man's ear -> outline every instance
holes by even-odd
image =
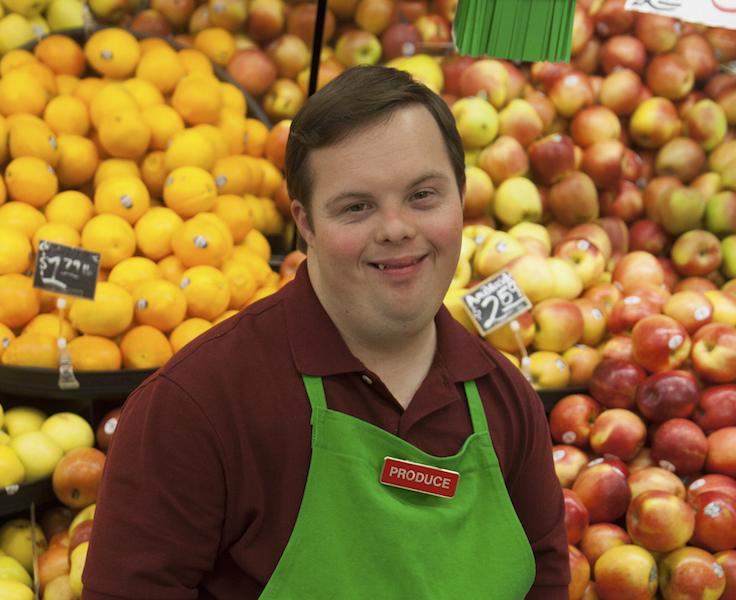
[[[291,212],[300,235],[304,240],[308,246],[314,246],[314,234],[309,224],[306,209],[300,201],[295,199],[291,203]]]

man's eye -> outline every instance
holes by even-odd
[[[346,211],[353,212],[359,212],[365,210],[365,209],[367,205],[364,203],[357,203],[359,204],[354,204],[349,206]]]
[[[431,194],[431,192],[427,190],[423,190],[414,194],[415,199],[423,199],[429,197]]]

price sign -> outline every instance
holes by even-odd
[[[471,288],[462,298],[464,306],[472,318],[481,336],[511,321],[518,316],[532,308],[532,303],[521,290],[511,274],[507,270],[503,270]]]
[[[660,14],[684,21],[703,24],[713,27],[721,27],[729,29],[736,29],[736,0],[626,0],[624,7],[626,11],[631,11]]]
[[[99,269],[100,254],[76,247],[59,244],[45,240],[40,240],[38,250],[35,267],[33,286],[54,293],[86,298],[94,299]]]

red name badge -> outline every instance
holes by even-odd
[[[417,463],[402,460],[386,456],[380,480],[383,484],[451,499],[454,496],[460,475],[458,472],[438,468]]]

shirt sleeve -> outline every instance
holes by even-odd
[[[156,377],[143,384],[126,401],[108,452],[97,502],[91,539],[83,577],[83,600],[151,599],[164,600],[195,600],[198,596],[197,587],[204,574],[213,568],[214,557],[220,552],[226,496],[224,455],[215,429],[196,402],[178,386],[164,377]]]

